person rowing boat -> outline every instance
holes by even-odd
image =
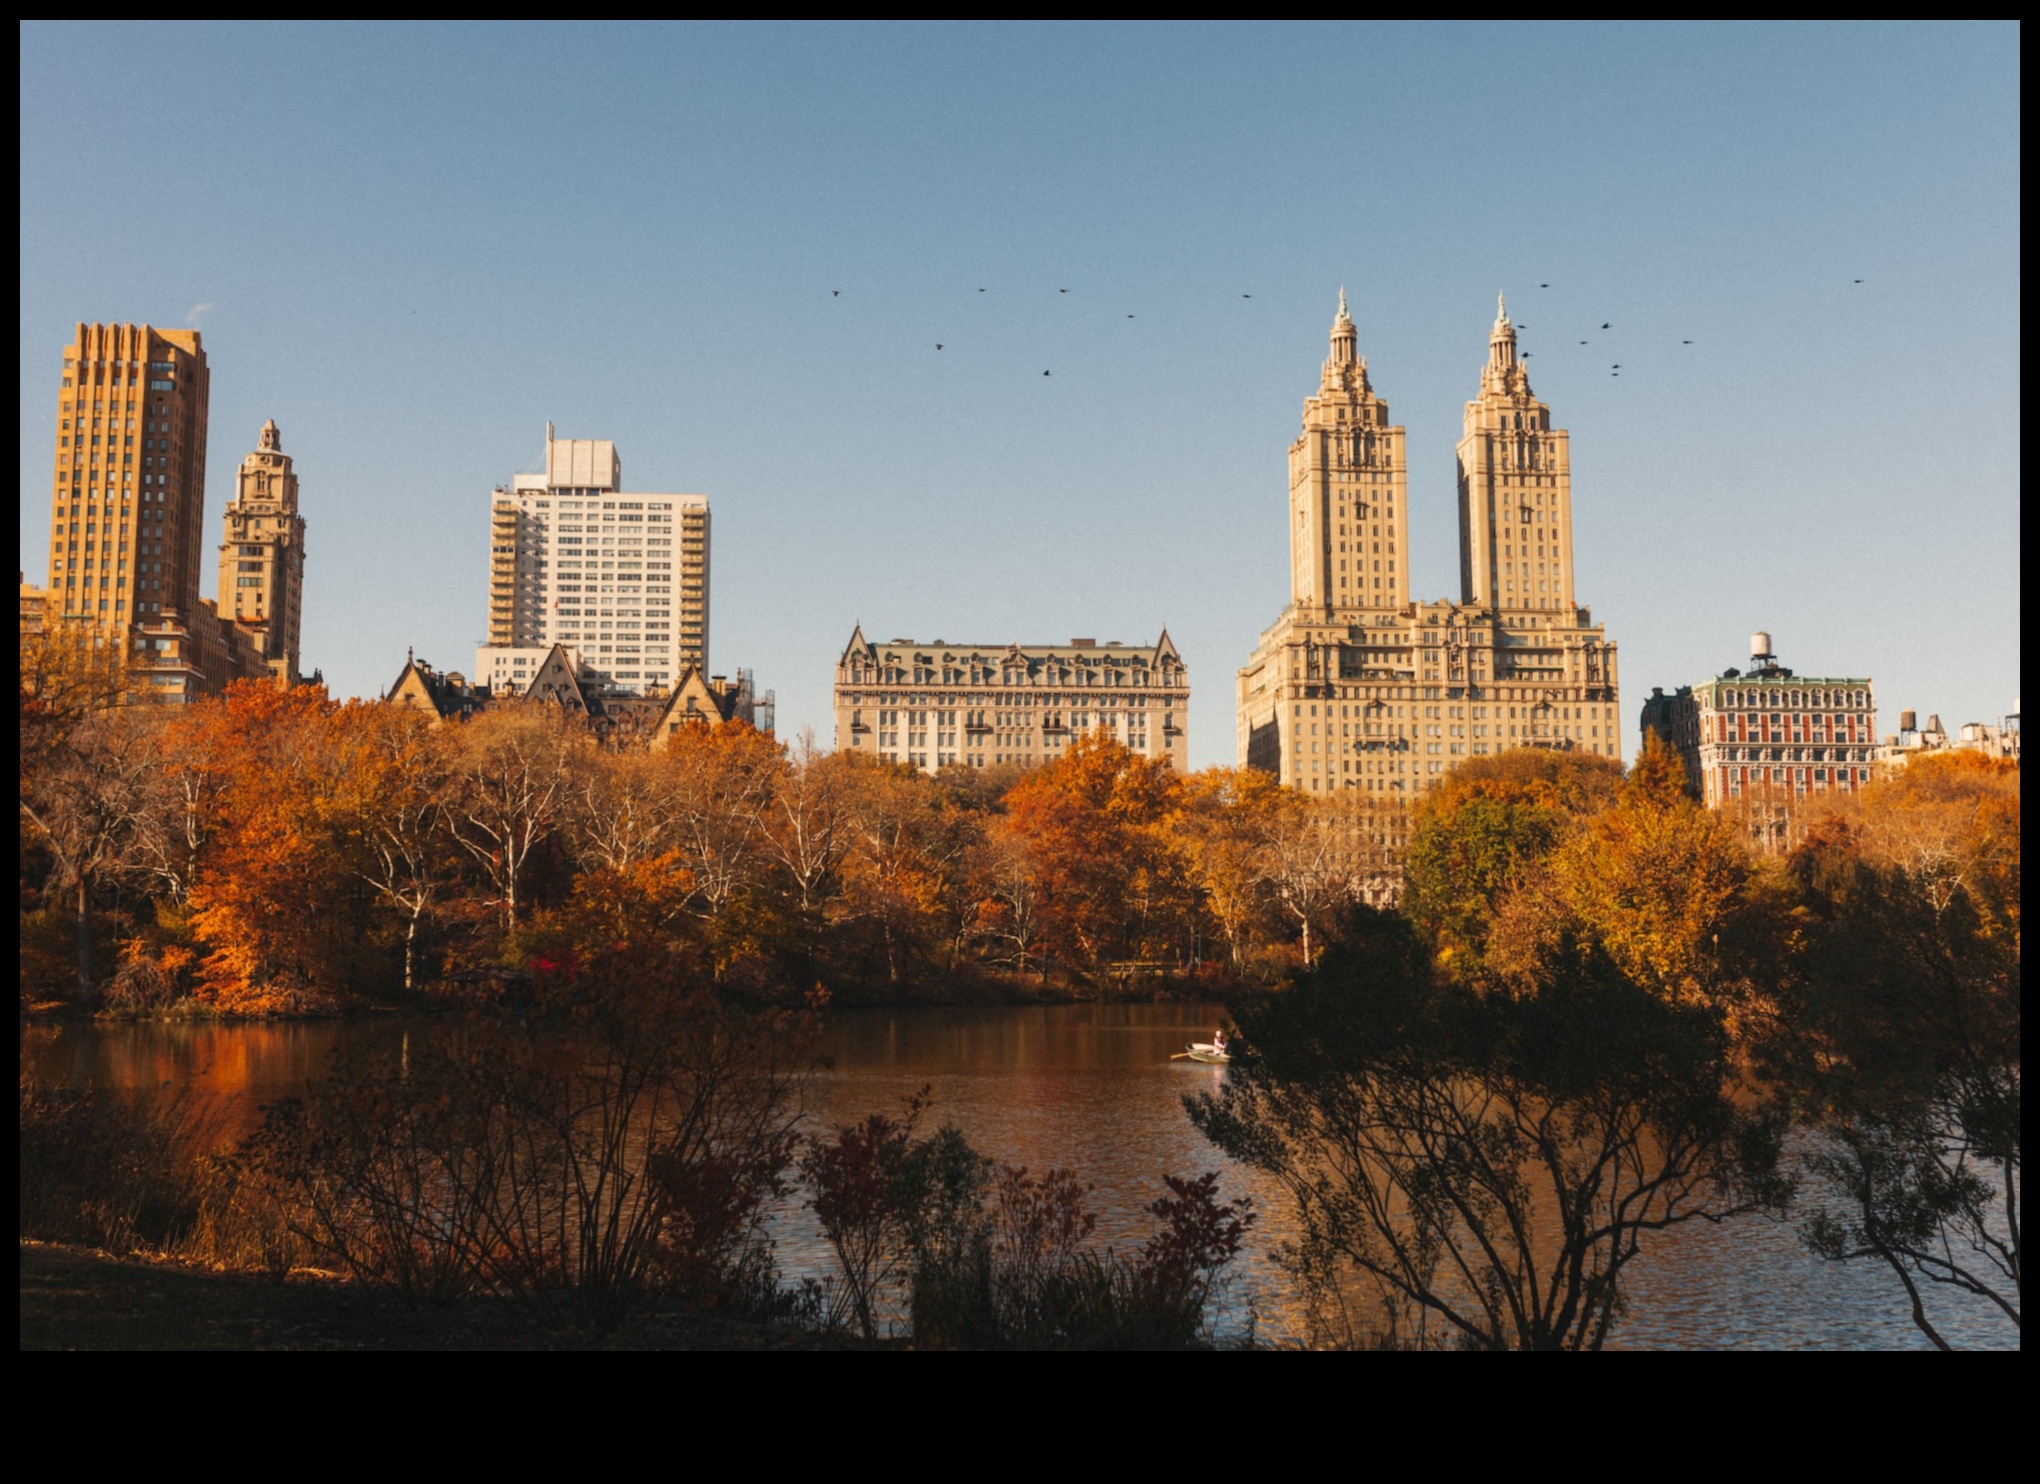
[[[1213,1041],[1206,1043],[1190,1043],[1186,1051],[1174,1054],[1171,1059],[1186,1059],[1205,1064],[1227,1064],[1230,1060],[1229,1048],[1230,1044],[1224,1030],[1220,1028],[1214,1032]]]

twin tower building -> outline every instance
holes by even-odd
[[[1372,387],[1342,291],[1318,393],[1305,401],[1302,431],[1289,450],[1290,601],[1237,676],[1238,759],[1308,793],[1410,801],[1468,759],[1528,746],[1619,758],[1616,651],[1575,598],[1568,440],[1532,393],[1505,305],[1498,310],[1478,397],[1467,403],[1458,454],[1461,597],[1456,603],[1411,600],[1405,435]],[[1082,732],[1102,729],[1140,754],[1184,764],[1188,670],[1166,632],[1153,647],[1074,639],[1067,647],[868,640],[859,626],[838,661],[834,685],[837,745],[933,772],[946,765],[1052,762]]]
[[[1466,404],[1457,455],[1461,590],[1460,601],[1414,602],[1410,589],[1405,434],[1371,384],[1342,291],[1318,393],[1305,401],[1302,431],[1289,450],[1290,601],[1237,676],[1239,760],[1306,792],[1418,796],[1467,759],[1525,746],[1620,757],[1616,649],[1576,599],[1568,438],[1531,390],[1505,304],[1499,306],[1478,396]]]

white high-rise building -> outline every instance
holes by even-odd
[[[477,651],[476,676],[504,689],[519,690],[519,674],[532,675],[555,643],[575,652],[588,679],[633,691],[671,688],[690,665],[706,671],[708,663],[709,503],[703,495],[633,493],[623,490],[620,458],[610,440],[558,440],[548,423],[546,472],[521,474],[491,495],[492,549],[489,642]]]

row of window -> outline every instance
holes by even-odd
[[[983,687],[996,685],[1011,688],[1027,686],[1142,687],[1152,684],[1179,687],[1185,682],[1180,671],[1152,681],[1147,670],[1098,672],[1058,668],[1035,673],[1010,670],[995,678],[990,671],[981,672],[923,667],[880,666],[874,669],[853,664],[849,669],[849,683],[857,685],[938,685]]]
[[[1080,697],[1055,695],[1029,696],[1002,698],[1003,704],[1016,709],[1080,705],[1112,709],[1122,704],[1121,697]],[[869,703],[885,706],[924,706],[942,703],[941,697],[932,702],[926,694],[908,695],[877,693],[869,694],[854,692],[846,697],[853,706]],[[1149,696],[1138,695],[1123,698],[1124,707],[1142,709],[1148,704]],[[1164,710],[1173,709],[1179,699],[1174,697],[1156,697],[1156,705]]]
[[[1788,690],[1774,685],[1744,689],[1725,688],[1717,693],[1719,705],[1727,709],[1810,708],[1841,708],[1863,710],[1871,706],[1870,693],[1867,688],[1821,688]]]

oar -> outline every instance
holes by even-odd
[[[1194,1053],[1187,1050],[1184,1052],[1172,1054],[1170,1060],[1179,1059],[1186,1059],[1192,1057]]]

